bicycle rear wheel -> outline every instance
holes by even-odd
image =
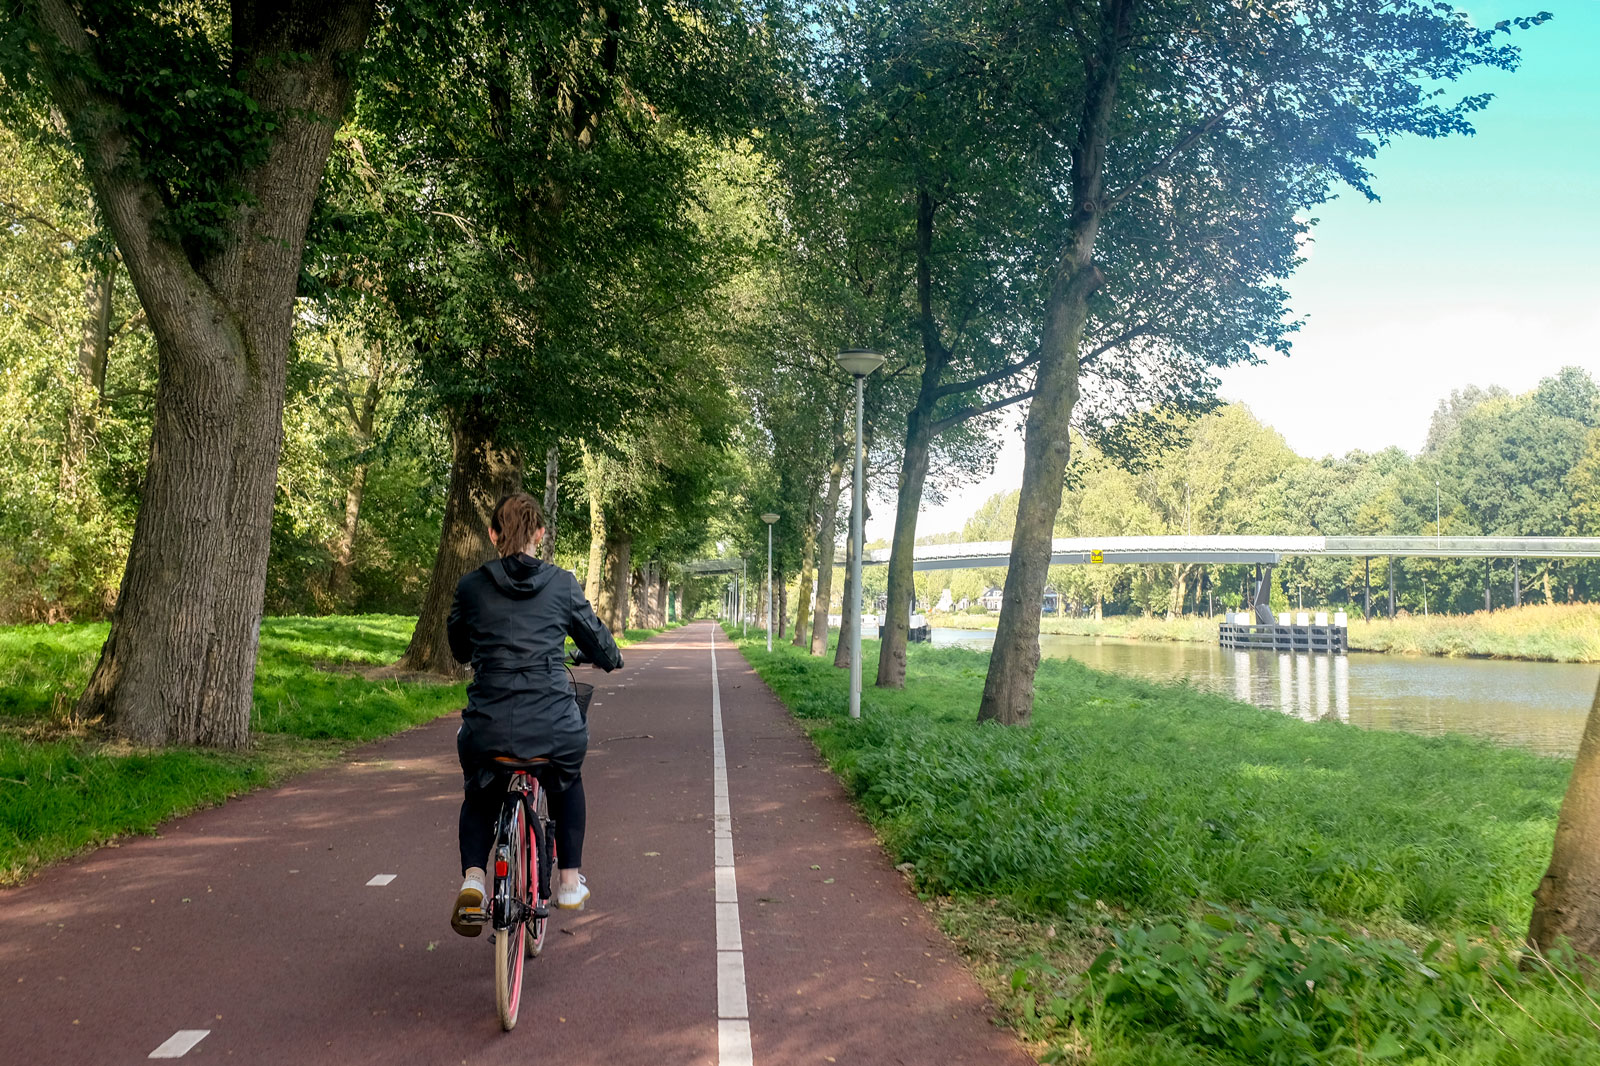
[[[514,792],[508,795],[494,852],[495,871],[494,940],[496,995],[499,1018],[503,1029],[509,1031],[516,1025],[522,985],[527,914],[524,903],[529,894],[526,813],[520,795]]]
[[[528,958],[536,957],[542,952],[548,924],[548,905],[552,892],[554,872],[554,842],[548,812],[547,791],[540,787],[534,806],[533,818],[529,819],[525,839],[527,843],[526,852],[530,869],[530,901],[546,912],[546,917],[533,916],[529,920],[530,927],[525,938]]]

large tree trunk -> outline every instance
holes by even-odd
[[[630,564],[631,550],[631,538],[616,535],[607,537],[604,543],[604,568],[605,580],[601,582],[597,599],[594,605],[597,614],[613,633],[620,636],[625,629],[627,605],[631,574]]]
[[[1059,511],[1070,447],[1071,415],[1079,394],[1079,352],[1091,294],[1104,280],[1092,257],[1101,218],[1105,153],[1122,59],[1130,33],[1132,0],[1110,0],[1102,9],[1096,52],[1085,57],[1086,89],[1071,175],[1073,215],[1067,243],[1054,269],[1040,340],[1040,360],[1034,399],[1026,421],[1023,479],[1000,616],[978,718],[1008,724],[1026,724],[1031,718],[1034,679],[1039,661],[1040,604],[1048,576],[1055,518]]]
[[[656,576],[657,592],[656,597],[659,626],[663,628],[671,621],[670,615],[670,604],[668,580],[665,567],[658,563]]]
[[[1528,936],[1531,945],[1547,953],[1564,941],[1591,959],[1600,958],[1600,687],[1588,715],[1567,791],[1558,818],[1550,864],[1534,894],[1535,901]]]
[[[884,626],[879,635],[881,643],[876,682],[878,687],[899,688],[904,686],[911,600],[914,596],[914,557],[917,522],[929,464],[933,435],[932,418],[943,373],[952,353],[941,342],[932,307],[931,263],[935,204],[927,190],[919,190],[917,228],[917,281],[923,364],[918,400],[908,415],[906,441],[898,485],[897,507],[889,567]]]
[[[335,540],[329,577],[329,597],[336,610],[348,607],[351,590],[354,554],[353,549],[369,465],[363,461],[354,468],[347,490],[343,521]]]
[[[150,454],[139,513],[110,634],[77,709],[83,717],[104,716],[122,736],[146,744],[196,743],[235,748],[247,743],[282,424],[286,365],[306,229],[336,125],[348,102],[353,56],[365,39],[373,5],[369,0],[329,0],[317,6],[235,4],[230,43],[240,88],[277,123],[263,160],[239,176],[246,203],[235,211],[214,251],[198,262],[168,232],[162,196],[143,176],[118,103],[98,87],[106,83],[76,9],[62,0],[42,0],[24,9],[53,41],[36,56],[46,83],[84,153],[85,168],[158,343],[158,381]]]
[[[829,473],[828,489],[823,501],[816,534],[820,548],[817,572],[816,604],[813,617],[810,638],[810,653],[818,656],[825,655],[828,635],[828,616],[831,599],[838,520],[838,500],[843,487],[844,451],[836,449],[834,460]]]
[[[876,682],[878,687],[903,688],[905,679],[910,606],[914,594],[914,556],[918,513],[929,465],[931,443],[919,411],[913,410],[900,476],[897,507],[889,565],[885,626],[879,635],[881,643]]]
[[[628,591],[629,607],[624,619],[624,626],[630,618],[636,628],[647,628],[651,625],[648,608],[646,576],[643,568],[635,567],[631,572]]]
[[[846,534],[846,555],[841,608],[841,621],[834,662],[836,668],[849,669],[851,662],[851,650],[853,627],[851,606],[852,598],[859,603],[861,595],[852,579],[853,565],[856,554],[854,537]],[[848,528],[853,530],[855,523],[854,493],[853,495]]]
[[[368,462],[362,461],[355,467],[347,491],[344,520],[333,547],[329,581],[329,596],[336,608],[348,606],[354,557],[353,549],[369,466]],[[352,407],[353,430],[364,452],[372,443],[377,406],[383,392],[382,348],[374,346],[370,352],[368,382],[359,408]]]
[[[546,532],[541,555],[546,563],[554,563],[555,545],[558,530],[559,480],[559,447],[553,444],[547,449],[546,462],[546,481],[543,508]]]
[[[1173,564],[1173,583],[1165,619],[1169,621],[1182,617],[1187,594],[1188,582],[1187,567],[1183,564]]]
[[[86,466],[90,437],[93,431],[95,409],[104,396],[104,383],[110,341],[115,259],[109,256],[85,277],[84,315],[79,344],[79,383],[69,391],[67,430],[61,461],[59,484],[62,499],[72,501]]]
[[[419,618],[410,643],[398,664],[402,669],[454,677],[464,676],[465,668],[456,663],[449,648],[446,625],[457,585],[462,577],[494,556],[494,548],[488,536],[489,520],[498,498],[521,488],[521,468],[514,453],[495,444],[498,427],[481,411],[471,410],[454,420],[452,431],[454,453],[439,544]]]
[[[794,646],[804,648],[808,645],[811,618],[811,599],[813,591],[816,548],[816,523],[810,519],[815,512],[815,490],[813,490],[808,506],[808,518],[802,529],[802,550],[801,569],[797,591],[794,633],[792,641]]]
[[[582,458],[589,501],[590,519],[590,544],[584,588],[586,599],[593,605],[598,605],[603,586],[606,545],[606,526],[604,508],[603,472],[600,459],[593,457],[585,447]]]
[[[778,629],[774,639],[781,640],[785,638],[787,627],[787,583],[784,575],[780,572],[776,577],[776,586],[773,593],[776,598],[776,615]]]

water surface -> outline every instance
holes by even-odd
[[[1574,755],[1600,675],[1600,664],[1571,664],[1358,653],[1340,656],[1221,649],[1217,645],[1181,642],[1142,642],[1106,637],[1042,635],[1041,650],[1044,657],[1075,658],[1096,669],[1165,682],[1184,681],[1196,687],[1311,720],[1329,716],[1361,726],[1429,734],[1463,733],[1548,754]],[[993,643],[994,632],[936,628],[932,634],[934,645],[958,645],[986,651]]]

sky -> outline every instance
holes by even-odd
[[[1306,320],[1289,356],[1223,372],[1221,395],[1247,405],[1302,455],[1316,457],[1397,446],[1413,453],[1421,448],[1434,406],[1452,390],[1475,384],[1525,392],[1564,365],[1578,365],[1600,377],[1600,0],[1490,0],[1464,5],[1478,25],[1548,9],[1551,21],[1514,36],[1524,55],[1518,72],[1483,71],[1462,88],[1495,93],[1494,101],[1473,119],[1476,135],[1435,140],[1408,138],[1381,149],[1372,166],[1379,203],[1349,191],[1317,211],[1309,260],[1286,282],[1294,311]],[[918,535],[958,529],[984,499],[1021,484],[1021,439],[1013,423],[1001,431],[994,474],[952,493],[942,506],[924,508]],[[869,539],[892,533],[893,507],[879,502],[866,531]]]

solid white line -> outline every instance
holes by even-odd
[[[398,876],[394,874],[378,874],[367,882],[367,886],[384,886],[389,884]]]
[[[157,1059],[183,1057],[209,1034],[210,1030],[179,1030],[149,1054],[148,1058]]]
[[[725,1019],[719,1021],[719,1066],[754,1066],[750,1039],[750,1028],[748,1020],[737,1020]]]
[[[717,949],[718,1031],[718,1066],[753,1066],[753,1057],[732,840],[732,826],[715,649],[716,629],[712,630],[711,646],[714,816],[713,825]]]
[[[717,902],[716,907],[717,946],[719,951],[730,953],[742,953],[742,943],[737,902]]]

